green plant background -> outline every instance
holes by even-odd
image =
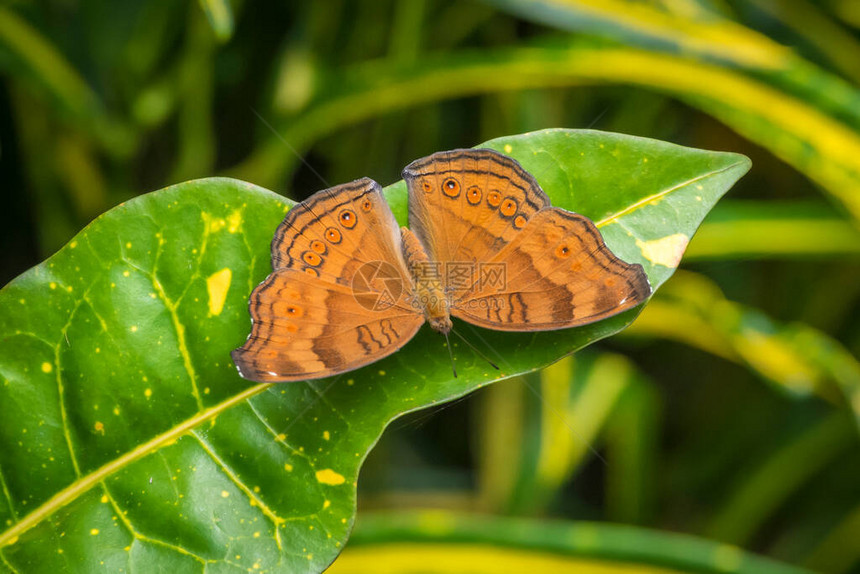
[[[594,568],[613,560],[623,569],[646,563],[668,569],[743,568],[748,551],[822,572],[860,572],[860,448],[857,437],[860,378],[860,265],[860,91],[860,14],[851,0],[699,0],[638,2],[573,0],[234,2],[89,2],[0,3],[0,161],[7,204],[1,214],[3,284],[64,246],[93,218],[138,194],[196,178],[228,174],[299,200],[321,187],[367,175],[385,184],[396,181],[403,164],[428,153],[549,127],[593,128],[661,139],[698,148],[741,152],[756,166],[713,211],[691,243],[682,267],[624,333],[541,372],[490,386],[452,405],[411,415],[387,431],[366,462],[359,481],[356,536],[331,571],[411,571],[384,524],[403,524],[413,546],[456,542],[478,565],[459,555],[462,570],[438,560],[439,571],[471,571],[494,562],[480,548],[519,549],[526,559],[539,550]],[[80,419],[92,428],[118,415],[129,428],[128,445],[157,430],[132,425],[156,399],[181,412],[184,399],[163,397],[155,387],[120,379],[130,407]],[[580,540],[574,545],[529,543],[522,516],[535,521],[596,521],[645,527],[619,531],[629,547],[573,524],[547,538]],[[51,451],[38,448],[14,459],[50,492],[76,469],[49,470],[40,466]],[[664,530],[709,539],[680,545],[695,556],[686,562],[676,553],[636,553]],[[131,331],[102,351],[105,374],[128,367]],[[199,199],[216,214],[218,193],[237,194],[224,180]],[[10,353],[22,364],[41,364],[37,348],[16,346]],[[263,242],[275,209],[246,226]],[[491,513],[496,527],[474,536],[474,513]],[[62,548],[64,531],[56,530],[40,547],[51,554]],[[310,390],[301,403],[272,402],[296,415],[315,399]],[[435,507],[431,519],[391,512],[401,508]],[[250,287],[265,261],[232,280]],[[86,558],[83,550],[57,562],[60,571]],[[246,244],[210,244],[244,257]],[[182,359],[151,357],[183,372]],[[52,311],[31,306],[35,326]],[[3,441],[4,468],[16,445]],[[93,508],[110,512],[95,489]],[[200,269],[198,291],[215,269]],[[213,223],[231,226],[228,208]],[[238,509],[228,490],[222,509]],[[229,365],[214,361],[205,368],[227,372]],[[83,534],[92,517],[76,516]],[[200,526],[182,531],[198,542]],[[375,549],[371,568],[359,560]],[[15,361],[2,367],[8,381]]]

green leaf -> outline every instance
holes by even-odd
[[[460,378],[453,378],[442,339],[425,327],[405,349],[369,367],[336,378],[308,383],[258,385],[238,378],[228,353],[243,341],[251,327],[246,305],[250,290],[268,274],[270,237],[289,206],[282,198],[249,184],[225,179],[192,181],[132,200],[103,215],[51,258],[0,290],[0,481],[1,560],[16,570],[79,572],[164,569],[170,571],[320,571],[334,559],[347,538],[355,512],[356,482],[361,462],[389,422],[404,413],[458,397],[495,380],[538,369],[629,324],[637,310],[583,328],[535,334],[500,333],[465,327],[461,330],[490,355],[500,357],[498,373],[463,346],[453,348]],[[750,166],[743,156],[690,149],[656,141],[590,131],[551,130],[496,140],[485,144],[512,155],[537,177],[555,204],[582,212],[598,221],[611,248],[625,259],[643,264],[655,289],[672,274],[683,246],[712,205]],[[396,212],[404,219],[405,191],[401,183],[386,190]]]
[[[847,257],[856,258],[860,253],[860,229],[832,206],[820,201],[766,201],[744,200],[740,201],[723,201],[713,211],[697,233],[685,255],[686,259],[745,259],[757,257],[797,259],[801,257],[843,259]]]
[[[703,58],[742,65],[770,67],[784,63],[791,55],[790,50],[759,33],[710,11],[694,10],[687,6],[683,17],[647,3],[624,0],[486,0],[491,4],[529,20],[557,28],[623,38],[629,44],[639,44],[664,50],[695,54]],[[689,17],[692,10],[696,18]]]
[[[844,205],[855,220],[860,218],[860,196],[855,191],[860,185],[860,113],[860,91],[833,77],[802,67],[764,78],[671,54],[652,53],[644,50],[579,42],[568,44],[452,54],[423,58],[420,67],[408,67],[384,61],[369,62],[333,76],[319,91],[327,95],[297,117],[289,117],[275,125],[275,131],[244,161],[230,170],[231,176],[246,177],[252,174],[268,183],[279,182],[298,160],[293,148],[303,150],[326,135],[366,119],[424,103],[476,94],[605,83],[635,86],[671,95],[713,116],[743,136],[764,147],[821,186],[822,190]],[[796,78],[803,90],[781,87],[776,78]],[[815,102],[811,94],[838,95],[837,101]]]
[[[708,527],[707,532],[710,537],[743,546],[757,533],[762,531],[762,525],[772,518],[801,487],[810,483],[827,465],[831,465],[856,444],[857,435],[854,421],[843,412],[834,412],[809,425],[793,436],[763,460],[753,460],[739,477],[730,495]]]
[[[717,285],[705,277],[688,271],[676,275],[661,293],[655,297],[626,335],[648,335],[677,340],[730,360],[744,364],[783,391],[802,398],[814,393],[852,409],[856,419],[860,424],[860,362],[840,343],[826,334],[803,323],[781,324],[758,310],[726,299]]]
[[[596,354],[585,351],[563,359],[537,373],[532,373],[492,388],[481,395],[486,403],[484,416],[477,417],[477,434],[481,453],[480,478],[483,507],[506,513],[523,514],[542,514],[556,498],[560,490],[583,463],[596,453],[595,447],[618,406],[642,381],[634,366],[622,356],[609,353]],[[633,486],[633,474],[623,477],[629,486]]]
[[[230,4],[227,0],[199,0],[201,7],[205,14],[211,27],[219,41],[225,42],[232,37],[234,30],[234,21],[232,11]]]
[[[611,572],[651,572],[665,574],[681,572],[755,574],[801,574],[809,571],[748,553],[735,546],[684,535],[627,526],[588,522],[544,521],[496,516],[482,516],[440,511],[406,511],[362,514],[349,548],[331,570],[331,574],[366,572],[405,574],[511,572],[576,572],[585,574]],[[451,560],[451,565],[441,561],[440,556]]]
[[[83,118],[90,118],[100,105],[96,95],[58,49],[26,21],[6,6],[1,6],[0,11],[0,45],[11,58],[11,63],[7,55],[2,58],[3,67],[11,64],[17,66],[23,74],[42,86],[56,101],[63,110]]]

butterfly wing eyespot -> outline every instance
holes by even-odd
[[[555,252],[556,257],[561,258],[568,258],[571,254],[571,248],[566,244],[561,244],[556,247]]]
[[[425,193],[430,193],[433,191],[433,187],[429,181],[425,180],[422,183],[422,188]]]
[[[491,190],[487,196],[487,202],[490,206],[495,208],[499,206],[502,200],[502,196],[500,192],[496,190]]]
[[[303,261],[309,265],[314,266],[318,266],[322,263],[322,259],[318,253],[314,251],[305,251],[302,256]]]
[[[482,192],[479,186],[471,186],[467,191],[466,196],[467,200],[470,204],[475,205],[479,204],[482,198]]]
[[[327,248],[324,242],[319,240],[313,240],[310,245],[311,249],[315,252],[321,255],[325,255],[327,251]]]
[[[502,202],[499,211],[504,217],[510,218],[516,214],[518,207],[517,201],[510,197],[506,197]]]
[[[450,198],[455,198],[459,195],[460,191],[460,184],[456,179],[449,177],[444,180],[442,184],[442,190],[445,195]]]
[[[325,236],[326,240],[333,244],[338,244],[341,242],[342,238],[340,231],[333,227],[328,227],[325,232]]]
[[[514,220],[514,225],[517,229],[521,229],[526,225],[527,221],[527,220],[524,216],[520,215],[518,215]]]
[[[364,212],[368,212],[372,210],[373,205],[370,199],[369,198],[365,198],[361,203],[361,207]]]
[[[342,226],[348,229],[351,229],[355,227],[357,223],[357,217],[354,211],[349,209],[345,209],[340,212],[338,216],[338,220]]]

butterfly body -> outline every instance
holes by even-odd
[[[415,234],[408,228],[402,226],[401,231],[404,257],[412,279],[412,295],[411,300],[414,306],[423,310],[424,317],[430,326],[436,331],[442,334],[448,334],[452,327],[452,323],[448,307],[448,298],[440,281],[425,281],[421,275],[423,269],[432,264],[423,245]]]
[[[319,192],[292,208],[276,231],[272,244],[273,273],[253,291],[248,304],[254,325],[246,343],[231,354],[243,377],[259,381],[293,381],[324,377],[351,370],[388,356],[407,343],[425,321],[436,331],[446,334],[452,329],[452,316],[485,328],[510,331],[536,331],[574,327],[607,318],[644,302],[652,291],[641,265],[624,263],[608,249],[595,225],[583,216],[553,207],[536,180],[514,160],[494,151],[481,149],[441,152],[412,162],[403,172],[409,191],[409,228],[399,228],[376,182],[366,178]]]

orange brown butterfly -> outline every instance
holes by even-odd
[[[273,272],[251,293],[249,304],[253,325],[245,344],[231,353],[242,377],[261,382],[284,382],[321,378],[356,369],[390,355],[405,345],[426,321],[436,331],[448,336],[454,317],[480,327],[505,331],[545,331],[580,326],[604,319],[639,305],[649,297],[651,289],[642,265],[623,262],[610,251],[592,220],[553,206],[533,176],[511,158],[490,149],[463,149],[436,153],[410,163],[402,172],[408,187],[410,228],[399,227],[376,181],[365,178],[317,192],[291,209],[277,229],[271,247]]]

